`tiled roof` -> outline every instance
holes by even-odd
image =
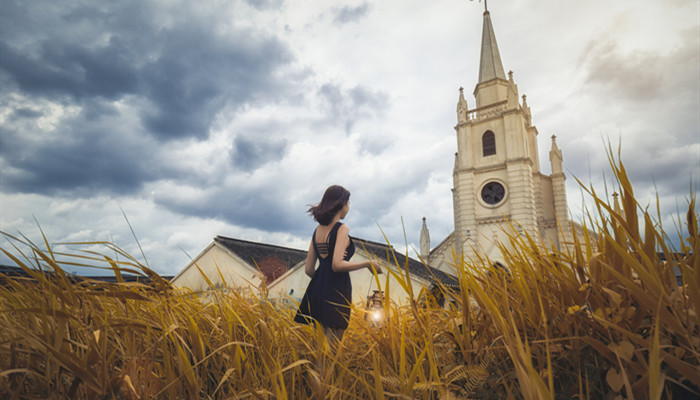
[[[357,250],[365,249],[381,261],[388,262],[393,265],[397,263],[403,268],[408,262],[408,268],[410,273],[426,280],[432,283],[439,283],[449,286],[457,286],[458,282],[455,277],[430,266],[425,265],[424,263],[406,256],[406,255],[395,251],[392,246],[385,244],[370,241],[354,237],[352,237]]]
[[[221,236],[217,236],[214,240],[235,254],[250,265],[259,269],[265,277],[265,283],[269,284],[285,273],[290,269],[306,258],[306,251],[261,243],[248,241]]]
[[[9,278],[31,278],[31,276],[22,268],[14,266],[0,265],[0,274],[4,275]],[[74,282],[82,281],[86,279],[110,283],[117,283],[117,278],[113,275],[108,276],[76,275],[71,273],[67,273],[68,278]],[[142,275],[122,274],[123,282],[139,282],[147,284],[151,281],[150,277]],[[55,275],[52,272],[45,270],[41,271],[46,275],[51,276]],[[173,276],[160,276],[165,280],[170,280]]]

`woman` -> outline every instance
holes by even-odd
[[[378,274],[382,272],[381,267],[368,261],[356,262],[349,261],[356,250],[349,236],[349,228],[340,222],[348,213],[350,193],[341,186],[335,185],[327,188],[320,203],[310,207],[308,211],[319,224],[314,231],[306,258],[305,271],[311,280],[295,317],[295,322],[306,323],[318,322],[322,325],[325,334],[332,346],[340,342],[347,326],[350,314],[350,305],[352,298],[352,288],[349,272],[365,268],[375,268]],[[317,258],[320,266],[315,270]]]

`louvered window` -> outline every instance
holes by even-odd
[[[492,131],[488,131],[483,134],[482,139],[483,155],[484,157],[496,154],[496,147],[495,136]]]

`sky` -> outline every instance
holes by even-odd
[[[433,247],[453,230],[452,182],[459,87],[464,87],[469,107],[475,107],[472,91],[477,83],[484,3],[464,0],[416,1],[176,0],[35,0],[0,0],[0,230],[41,243],[43,233],[54,249],[74,251],[71,242],[111,241],[164,275],[174,275],[219,235],[306,250],[315,222],[306,212],[332,183],[343,185],[351,192],[351,210],[346,220],[352,235],[384,243],[384,234],[397,249],[418,249],[421,218],[426,216]],[[586,200],[575,177],[602,190],[613,191],[605,147],[619,148],[640,202],[654,207],[658,193],[664,227],[673,231],[672,219],[687,210],[688,195],[698,187],[700,171],[700,3],[696,0],[529,0],[491,1],[488,5],[505,71],[512,70],[521,95],[526,94],[538,132],[541,171],[549,173],[550,136],[555,134],[563,156],[569,204],[573,220],[580,219]],[[3,237],[2,248],[12,249]]]

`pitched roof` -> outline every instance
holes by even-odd
[[[408,269],[410,273],[434,284],[439,283],[448,286],[457,286],[458,282],[457,278],[451,275],[429,266],[420,261],[411,258],[394,250],[393,246],[352,237],[356,247],[359,250],[364,248],[380,260],[389,262],[395,264],[394,259],[402,267],[408,264]]]
[[[272,282],[306,258],[307,251],[294,249],[273,245],[236,239],[222,236],[218,236],[213,240],[235,254],[243,260],[258,269],[265,277],[265,283],[268,284]]]
[[[33,279],[31,275],[22,268],[16,266],[0,265],[0,275],[10,278],[22,278]],[[65,273],[72,282],[77,282],[86,280],[99,281],[109,283],[114,283],[118,282],[116,276],[112,275],[103,276],[83,275],[78,275],[68,272]],[[150,283],[153,279],[145,275],[123,274],[122,278],[124,282],[138,282],[146,284]],[[49,277],[53,277],[54,273],[49,270],[42,270],[40,272]],[[173,276],[160,276],[166,280],[170,280]]]
[[[265,277],[266,284],[271,283],[305,259],[308,251],[298,250],[280,246],[248,241],[221,236],[217,236],[214,240],[253,266],[257,266]],[[432,283],[439,282],[446,285],[456,285],[457,281],[455,277],[424,264],[394,250],[392,246],[355,237],[351,237],[358,251],[365,249],[374,255],[377,259],[394,263],[394,256],[401,267],[408,263],[410,273]]]

